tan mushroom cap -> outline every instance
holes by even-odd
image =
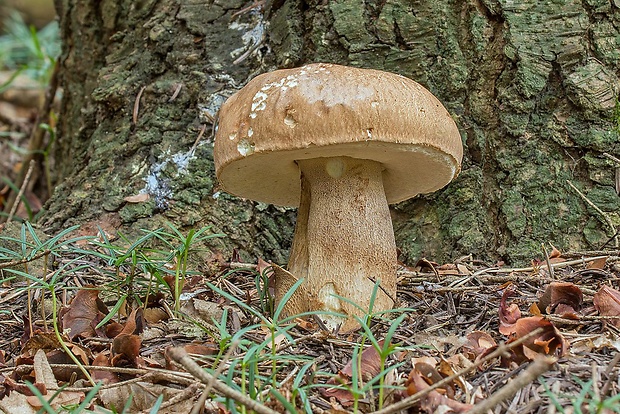
[[[226,191],[238,196],[277,205],[298,206],[300,197],[300,172],[295,160],[339,156],[373,160],[382,163],[384,186],[388,203],[396,203],[422,193],[430,193],[443,187],[459,173],[462,156],[461,137],[453,120],[437,98],[419,84],[403,76],[380,71],[320,63],[258,75],[221,106],[215,142],[214,154],[217,177]]]

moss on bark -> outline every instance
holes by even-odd
[[[517,262],[540,255],[540,243],[550,242],[562,249],[598,248],[612,236],[610,227],[566,182],[573,183],[615,223],[620,223],[619,202],[614,187],[614,165],[601,154],[606,151],[620,158],[615,110],[619,91],[620,10],[607,1],[515,2],[509,0],[453,1],[386,0],[381,2],[297,0],[267,1],[267,10],[252,10],[236,14],[247,2],[239,0],[118,1],[111,7],[72,0],[57,0],[65,49],[62,54],[64,97],[55,156],[58,186],[45,219],[51,230],[77,222],[94,222],[110,213],[119,218],[125,232],[159,225],[166,219],[187,227],[208,224],[227,234],[218,247],[228,253],[236,247],[247,260],[257,255],[285,263],[292,234],[294,211],[239,200],[220,192],[213,174],[211,133],[213,117],[222,101],[255,74],[280,67],[319,61],[382,69],[408,76],[423,84],[443,102],[459,125],[466,152],[462,174],[446,190],[392,207],[397,244],[408,262],[424,256],[440,261],[471,253],[480,258]],[[147,191],[152,198],[144,204],[127,204],[124,197]]]

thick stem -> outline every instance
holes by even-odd
[[[356,329],[357,323],[351,318],[354,314],[360,316],[371,310],[375,312],[391,309],[396,292],[396,250],[392,225],[388,206],[383,187],[381,164],[373,161],[341,157],[299,160],[302,179],[302,194],[289,266],[290,273],[298,279],[303,277],[305,281],[299,297],[287,304],[287,314],[296,313],[307,310],[323,310],[343,313],[350,317],[345,320],[326,316],[325,320],[331,325],[344,322],[343,330]],[[375,284],[379,279],[380,285],[375,300],[371,304],[371,295]],[[357,304],[360,309],[333,295],[341,296]]]

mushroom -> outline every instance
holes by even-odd
[[[302,277],[305,281],[285,305],[285,314],[292,315],[308,311],[320,311],[326,323],[333,328],[340,323],[345,331],[358,327],[355,317],[370,311],[379,312],[392,309],[396,295],[396,248],[388,203],[395,203],[442,188],[458,174],[462,157],[462,143],[457,127],[445,108],[428,90],[406,77],[381,71],[318,63],[298,68],[279,70],[257,76],[225,102],[220,109],[214,151],[216,174],[225,191],[241,197],[283,206],[298,206],[297,222],[287,272],[276,266],[276,300],[280,300],[289,287]]]

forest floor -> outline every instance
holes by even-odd
[[[61,405],[73,412],[104,412],[100,407],[123,412],[184,413],[201,412],[280,412],[337,413],[358,412],[393,413],[485,412],[536,413],[573,412],[604,413],[619,412],[619,340],[620,293],[611,287],[618,287],[620,268],[618,252],[561,254],[554,250],[548,260],[518,269],[487,265],[467,257],[441,266],[423,259],[413,267],[399,270],[398,308],[389,318],[378,314],[364,321],[365,328],[351,334],[324,330],[319,317],[274,319],[268,284],[270,266],[226,262],[218,254],[203,268],[179,272],[179,257],[160,256],[143,241],[124,248],[110,240],[36,241],[27,225],[16,239],[27,238],[26,259],[1,260],[0,317],[0,411],[34,413],[42,407],[41,400],[54,396],[48,412],[61,412]],[[4,257],[25,243],[7,241],[7,231],[0,230]],[[25,382],[33,382],[44,397],[37,397]],[[173,293],[177,279],[183,291],[177,299]],[[205,371],[218,377],[209,385],[201,384],[210,380]],[[74,411],[82,401],[87,411]],[[93,389],[91,381],[104,384]]]

